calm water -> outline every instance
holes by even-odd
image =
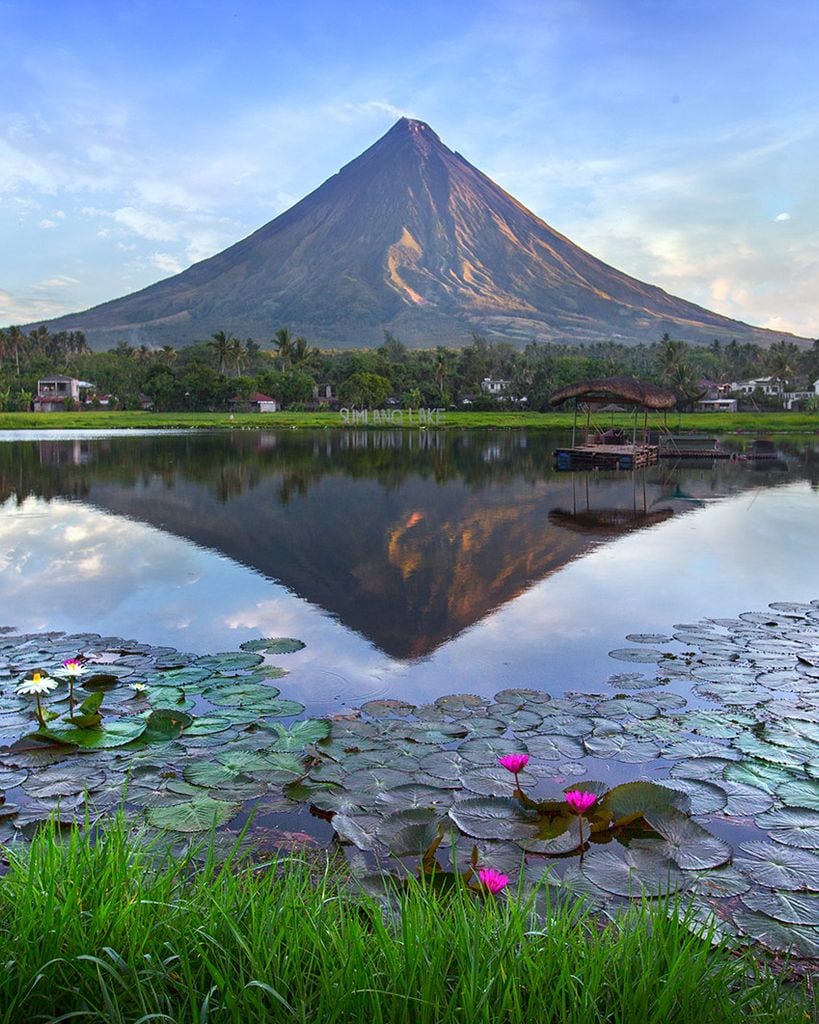
[[[420,702],[454,691],[490,695],[508,685],[595,691],[607,677],[625,666],[606,657],[631,632],[666,632],[676,623],[763,609],[772,601],[804,601],[819,597],[819,450],[814,440],[786,443],[775,462],[666,462],[639,473],[554,473],[551,450],[568,438],[544,433],[253,431],[197,434],[57,437],[0,435],[0,623],[24,630],[94,631],[201,653],[235,649],[242,641],[261,636],[292,636],[306,641],[307,649],[288,658],[283,690],[317,710],[350,706],[382,694]]]

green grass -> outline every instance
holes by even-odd
[[[306,413],[290,412],[263,414],[241,413],[159,413],[139,411],[97,411],[73,413],[0,413],[0,430],[55,429],[126,429],[141,428],[164,429],[295,427],[300,428],[349,428],[339,413],[325,412]],[[711,434],[721,434],[734,432],[797,433],[819,432],[819,414],[795,413],[741,413],[731,414],[699,413],[670,413],[665,421],[671,431],[699,431]],[[444,414],[442,425],[447,428],[496,429],[513,428],[550,429],[571,427],[574,418],[571,412],[459,412]],[[634,419],[626,413],[614,416],[605,415],[600,421],[630,426]],[[411,424],[406,414],[403,429],[419,429],[416,416]],[[649,425],[661,424],[662,417],[650,416]],[[401,427],[391,423],[390,428]]]
[[[639,911],[602,929],[579,911],[552,907],[544,921],[514,897],[478,899],[460,889],[442,897],[418,884],[391,906],[341,887],[338,873],[291,857],[276,866],[221,867],[213,861],[162,860],[131,838],[121,817],[94,843],[75,830],[62,838],[48,828],[27,849],[13,853],[10,870],[0,881],[0,1020],[5,1024],[42,1021],[144,1022],[294,1022],[401,1024],[617,1024],[790,1024],[811,1019],[806,998],[771,976],[751,958],[712,948],[658,909]]]

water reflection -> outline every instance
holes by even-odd
[[[512,675],[534,683],[547,654],[571,678],[578,652],[591,636],[609,635],[627,617],[626,630],[667,629],[671,622],[707,614],[712,599],[749,601],[757,591],[761,602],[809,598],[819,566],[815,542],[816,448],[797,444],[781,450],[781,465],[730,462],[663,464],[635,474],[555,474],[551,450],[564,439],[544,434],[289,431],[31,441],[0,445],[0,530],[4,543],[1,595],[5,619],[24,628],[54,628],[70,618],[82,628],[144,635],[194,649],[230,644],[260,632],[309,638],[316,671],[323,650],[324,687],[376,692],[392,689],[411,669],[415,686],[446,689],[456,680],[475,690],[475,674]],[[732,603],[711,613],[734,614],[744,609]]]

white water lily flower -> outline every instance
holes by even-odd
[[[148,686],[144,683],[136,682],[129,685],[129,689],[130,688],[137,694],[141,694],[147,692]]]
[[[32,695],[36,696],[48,693],[57,688],[59,682],[47,676],[43,677],[40,673],[34,673],[32,680],[26,680],[17,686],[16,691],[17,695]]]
[[[63,670],[70,676],[74,677],[82,675],[85,671],[82,663],[77,659],[68,659],[63,662]]]

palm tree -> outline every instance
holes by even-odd
[[[283,370],[289,368],[293,358],[294,348],[294,339],[288,327],[282,327],[277,330],[274,335],[273,342],[278,351],[278,358],[281,364]]]
[[[216,353],[218,360],[218,374],[224,375],[227,364],[234,356],[234,346],[238,340],[231,335],[223,330],[219,330],[212,335],[212,339],[207,343]]]

